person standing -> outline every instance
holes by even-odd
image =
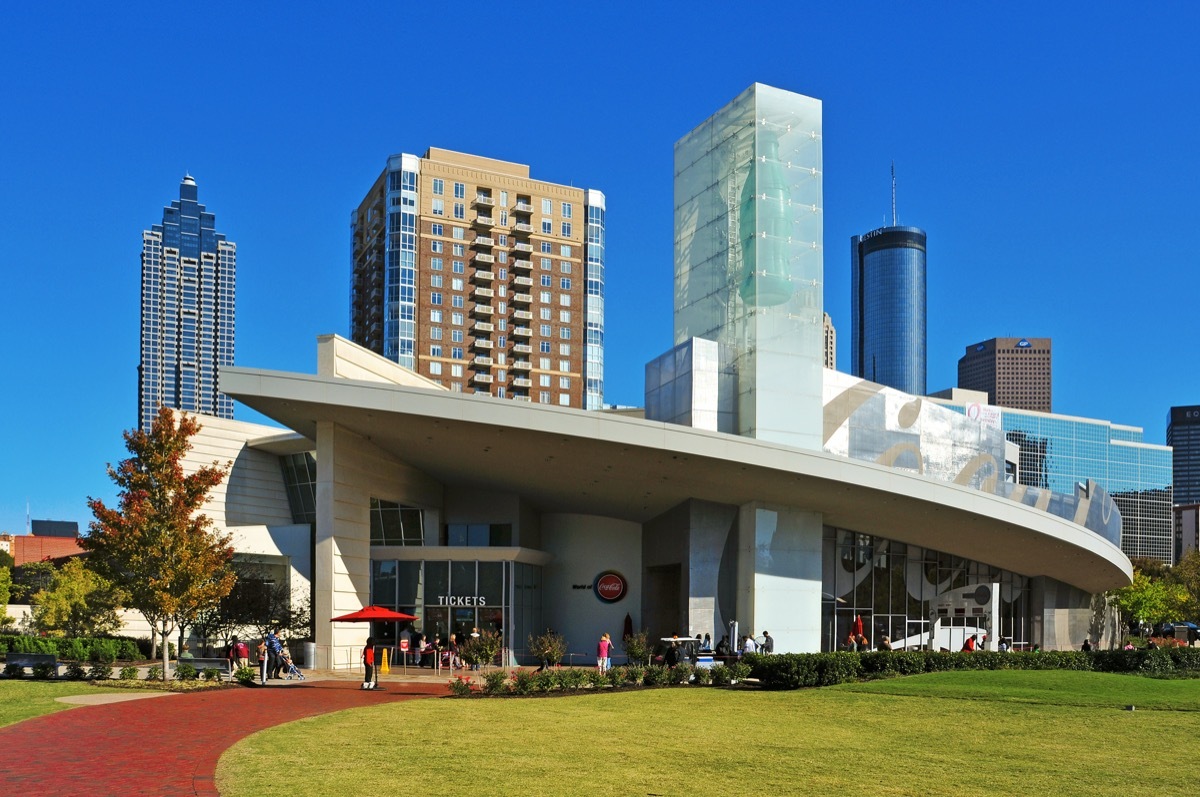
[[[747,635],[743,642],[743,648],[742,650],[743,654],[752,654],[757,652],[757,645],[752,635]]]
[[[597,670],[602,674],[608,670],[607,664],[609,660],[609,652],[611,644],[607,632],[601,636],[597,646],[596,656],[597,666]]]
[[[361,659],[364,665],[364,682],[361,688],[369,690],[375,688],[373,682],[375,658],[374,642],[374,637],[368,637],[361,655]]]
[[[269,656],[267,640],[264,638],[257,647],[256,652],[259,660],[260,676],[261,685],[266,685],[268,676]]]
[[[248,646],[244,641],[240,641],[235,636],[234,640],[235,644],[238,670],[249,666],[249,650]]]
[[[965,652],[975,652],[977,648],[977,635],[973,634],[965,641],[961,651]]]
[[[1092,648],[1092,645],[1089,638],[1085,638],[1081,647],[1082,652],[1091,652]]]
[[[268,662],[267,666],[266,679],[278,679],[278,675],[281,664],[281,659],[279,655],[282,649],[282,645],[274,629],[268,631],[265,641],[267,646],[267,650]]]
[[[761,646],[761,652],[765,654],[772,654],[774,649],[774,641],[767,630],[763,632],[764,639]]]

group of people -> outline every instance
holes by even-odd
[[[277,629],[271,629],[257,646],[256,651],[260,672],[259,677],[262,685],[273,679],[291,678],[293,674],[298,674],[287,648],[285,640]],[[235,635],[231,639],[226,649],[225,658],[229,661],[231,676],[239,670],[250,666],[250,653],[248,644]]]

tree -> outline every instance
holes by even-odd
[[[207,608],[196,617],[193,627],[204,640],[219,639],[224,644],[235,634],[257,638],[263,638],[269,630],[281,630],[290,638],[311,638],[311,603],[307,592],[293,591],[285,579],[278,579],[278,573],[272,573],[260,566],[237,566],[237,581],[230,593],[215,604]]]
[[[98,636],[115,633],[123,625],[118,612],[123,596],[109,581],[88,568],[80,557],[73,557],[54,573],[49,587],[41,590],[33,596],[32,622],[36,630],[72,637]]]
[[[0,628],[5,628],[13,623],[13,619],[7,615],[7,606],[12,584],[10,567],[0,566]]]
[[[174,413],[164,406],[148,431],[132,430],[124,433],[125,447],[132,455],[107,472],[119,489],[118,508],[107,507],[100,499],[88,498],[88,504],[95,518],[80,545],[92,553],[91,566],[127,594],[127,605],[143,615],[162,643],[163,679],[168,678],[168,637],[177,626],[191,624],[199,613],[229,593],[235,581],[230,536],[213,531],[211,519],[198,512],[210,490],[223,480],[232,463],[222,466],[215,462],[185,475],[182,461],[200,427],[194,419],[181,412],[177,424]]]
[[[56,569],[51,561],[45,561],[28,562],[14,569],[12,573],[12,582],[11,599],[14,603],[25,604],[31,603],[34,595],[38,592],[49,587]]]
[[[1143,572],[1135,571],[1133,584],[1109,593],[1110,598],[1121,613],[1126,623],[1142,623],[1155,624],[1178,618],[1187,605],[1189,598],[1187,591],[1182,586],[1162,580],[1155,580]]]
[[[1179,620],[1183,619],[1195,621],[1200,618],[1200,550],[1192,549],[1170,570],[1170,580],[1182,586],[1188,593],[1189,600],[1183,614],[1171,619]]]
[[[6,568],[11,571],[15,566],[15,560],[9,552],[4,550],[0,550],[0,567]]]

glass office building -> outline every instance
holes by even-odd
[[[819,100],[756,83],[675,144],[675,345],[696,337],[711,340],[735,353],[737,378],[737,434],[820,450],[823,347],[823,289],[822,106]]]
[[[1121,514],[1121,549],[1129,558],[1146,557],[1173,564],[1175,548],[1172,509],[1172,451],[1170,447],[1144,442],[1142,428],[1114,424],[1108,421],[995,407],[1006,438],[1019,446],[1019,484],[1048,489],[1056,493],[1071,494],[1077,484],[1093,479],[1111,495]],[[963,402],[946,404],[960,412],[980,405]]]
[[[1172,447],[1173,455],[1173,474],[1174,500],[1177,505],[1188,505],[1200,503],[1200,406],[1175,406],[1169,410],[1166,437],[1167,445]]]
[[[913,395],[926,395],[926,233],[917,227],[894,226],[881,228],[851,239],[852,270],[851,274],[852,374]]]
[[[189,174],[180,183],[180,198],[164,208],[162,223],[144,232],[141,265],[141,313],[138,412],[139,428],[148,429],[162,406],[226,418],[233,418],[233,401],[219,391],[219,369],[234,365],[236,245],[215,231],[215,216],[198,202],[198,187]]]

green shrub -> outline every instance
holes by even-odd
[[[180,662],[176,665],[174,677],[176,680],[187,681],[193,681],[197,679],[198,675],[197,669],[194,665],[184,662]]]
[[[569,691],[577,691],[583,687],[588,681],[588,671],[572,667],[559,670],[560,675],[559,680],[562,689]]]
[[[163,671],[161,665],[156,664],[149,667],[147,669],[145,680],[150,681],[161,681],[163,677]]]
[[[651,665],[645,669],[642,679],[642,683],[647,686],[655,686],[667,683],[667,668],[659,665]]]
[[[598,689],[606,687],[609,683],[606,674],[597,669],[586,670],[586,682],[592,689]]]
[[[750,677],[750,669],[749,665],[743,662],[734,662],[729,665],[730,673],[733,681],[738,682],[743,681]]]
[[[6,663],[4,669],[4,673],[6,677],[16,679],[24,678],[25,674],[24,670],[25,670],[24,666],[14,663]]]
[[[710,671],[710,677],[711,683],[715,686],[729,686],[732,680],[732,675],[729,668],[726,664],[715,664]]]
[[[694,669],[690,663],[681,663],[669,669],[667,673],[667,681],[672,684],[677,685],[682,685],[690,683]]]
[[[246,685],[252,685],[259,680],[259,673],[257,669],[252,667],[247,666],[238,668],[235,672],[233,677],[239,684]]]
[[[113,668],[110,664],[98,661],[91,664],[88,670],[87,676],[88,680],[97,681],[107,680],[111,678]]]
[[[528,670],[520,669],[516,669],[511,674],[512,691],[519,695],[528,695],[534,691],[534,673]]]
[[[207,667],[199,674],[204,681],[219,681],[222,677],[222,672],[219,668],[213,667]]]
[[[696,667],[694,670],[694,680],[697,685],[707,685],[711,683],[712,679],[712,672],[710,667]]]
[[[543,693],[547,693],[555,689],[558,685],[558,680],[552,668],[539,672],[535,672],[532,678],[534,690]]]
[[[78,661],[72,661],[67,664],[64,670],[64,678],[71,680],[83,680],[86,675],[83,665]]]
[[[40,680],[47,680],[55,677],[57,668],[55,664],[49,663],[40,663],[32,666],[33,678]]]
[[[483,691],[485,694],[492,695],[504,694],[508,692],[508,673],[503,670],[494,670],[483,675]]]
[[[457,676],[448,680],[448,684],[451,694],[457,697],[462,697],[469,696],[474,690],[469,676]]]
[[[638,665],[630,665],[622,669],[625,683],[629,685],[639,685],[644,681],[646,667]]]
[[[606,682],[613,687],[617,687],[625,683],[626,675],[623,668],[617,667],[609,669],[605,674]]]
[[[126,666],[121,668],[119,675],[119,680],[136,680],[138,676],[138,668],[134,666]]]

